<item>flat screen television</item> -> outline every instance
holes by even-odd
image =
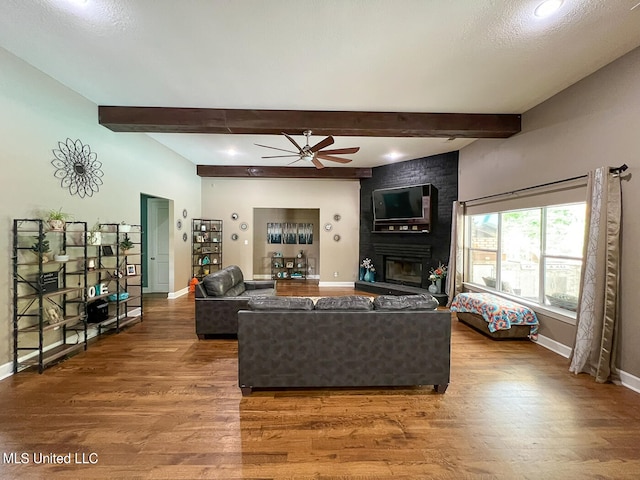
[[[429,193],[429,184],[409,186],[374,190],[372,195],[374,219],[376,221],[423,219],[425,216],[423,197],[428,197]]]

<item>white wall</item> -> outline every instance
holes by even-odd
[[[637,297],[640,286],[640,257],[636,251],[640,242],[640,227],[636,212],[640,211],[640,188],[636,185],[640,158],[640,49],[636,49],[523,115],[523,132],[507,140],[480,140],[461,150],[459,161],[459,198],[465,200],[581,175],[599,166],[619,166],[626,162],[629,168],[622,183],[623,196],[622,263],[620,291],[621,305],[620,335],[621,339],[620,364],[623,371],[640,377],[640,327]],[[574,328],[545,317],[540,333],[564,344],[573,346]]]
[[[196,174],[194,165],[142,134],[117,134],[99,125],[97,106],[0,48],[0,163],[2,170],[0,176],[0,303],[0,378],[12,356],[13,347],[12,340],[12,218],[36,218],[39,211],[61,208],[74,215],[75,220],[86,221],[91,225],[99,218],[102,222],[140,223],[140,194],[144,193],[169,199],[176,210],[171,223],[186,208],[191,216],[200,216],[200,179]],[[60,187],[60,181],[53,177],[55,169],[50,162],[53,158],[52,149],[68,138],[79,139],[97,153],[104,175],[104,183],[93,197],[81,198]],[[181,241],[182,233],[173,227],[173,258],[172,289],[177,291],[188,287],[190,243]]]
[[[263,230],[266,239],[266,225],[253,225],[253,208],[320,209],[320,227],[328,223],[334,224],[331,233],[323,230],[315,232],[314,241],[319,243],[319,274],[321,283],[350,282],[357,280],[360,206],[359,201],[360,181],[346,180],[304,179],[209,178],[202,178],[202,211],[205,218],[222,219],[224,232],[223,265],[238,264],[246,278],[252,278],[254,273],[253,263],[254,229]],[[249,222],[249,230],[242,232],[238,226],[243,221]],[[230,217],[233,212],[240,214],[238,221],[232,221]],[[231,241],[230,237],[234,232],[239,235],[239,241]],[[342,215],[339,223],[333,220],[335,214]],[[335,233],[342,237],[338,243],[333,240]]]

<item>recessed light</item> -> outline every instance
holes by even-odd
[[[385,158],[389,160],[396,160],[402,157],[402,154],[398,152],[394,151],[384,155]]]
[[[546,0],[539,4],[536,8],[534,12],[535,16],[542,18],[548,17],[559,9],[563,3],[563,0]]]

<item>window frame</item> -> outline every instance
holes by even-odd
[[[563,308],[545,304],[547,263],[549,259],[556,260],[578,261],[581,265],[581,271],[584,266],[584,246],[580,257],[547,253],[547,209],[576,205],[586,205],[585,201],[577,201],[551,205],[529,207],[466,215],[464,237],[465,244],[464,253],[464,279],[463,283],[466,288],[497,294],[526,305],[540,313],[573,325],[576,325],[576,312]],[[538,298],[535,300],[502,290],[502,272],[503,214],[527,210],[540,210],[540,260],[538,264]],[[488,214],[497,215],[497,234],[496,249],[480,248],[472,248],[472,217]],[[495,288],[475,282],[471,278],[472,260],[473,254],[480,252],[489,252],[496,256]]]

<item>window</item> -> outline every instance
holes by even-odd
[[[516,296],[532,302],[572,311],[576,310],[579,291],[586,209],[585,203],[579,203],[469,216],[467,225],[468,251],[467,281]]]

